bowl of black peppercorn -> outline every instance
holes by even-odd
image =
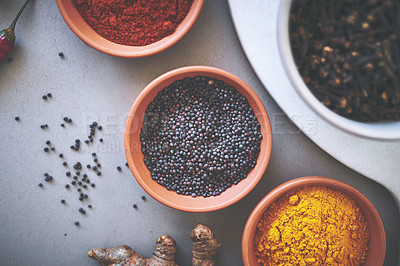
[[[151,82],[136,99],[129,113],[126,123],[124,141],[126,157],[130,168],[136,180],[149,195],[165,205],[179,210],[191,212],[203,212],[214,211],[232,205],[247,195],[257,184],[266,170],[270,157],[272,145],[271,124],[266,110],[262,102],[253,89],[242,80],[228,72],[217,68],[205,66],[190,66],[176,69],[162,75]]]

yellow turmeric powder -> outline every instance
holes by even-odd
[[[360,265],[364,263],[366,257],[369,238],[369,232],[366,220],[361,210],[351,198],[338,190],[322,186],[306,186],[287,193],[272,204],[263,215],[257,227],[255,250],[258,263],[262,265],[298,265],[302,266],[309,265]]]

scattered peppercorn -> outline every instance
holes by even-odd
[[[76,181],[72,180],[74,181],[71,181],[72,186],[73,185],[76,185]]]
[[[82,182],[80,180],[78,183],[79,186],[82,186]]]
[[[97,166],[93,166],[92,169],[92,170],[96,171],[97,170]]]
[[[47,145],[50,145],[51,143],[48,139],[46,142]]]
[[[71,176],[71,172],[67,171],[69,172],[66,172],[66,176],[69,176],[67,177]]]
[[[141,197],[143,201],[146,201],[146,198],[147,197],[143,196]]]
[[[81,225],[80,224],[79,221],[75,221],[77,222],[73,223],[77,226]]]
[[[16,118],[15,116],[15,120],[18,121],[21,119],[17,116]]]
[[[126,167],[129,167],[129,165],[127,161],[125,164]]]
[[[87,174],[83,174],[83,178],[87,178]]]
[[[41,183],[38,184],[39,187],[43,187],[43,184]]]
[[[84,198],[81,196],[79,198],[80,201],[83,201]]]
[[[53,151],[55,151],[55,147],[53,147],[49,148]]]
[[[79,208],[79,212],[83,214],[87,213],[86,212],[83,208]]]
[[[89,140],[87,140],[83,141],[87,144],[89,143]]]
[[[92,167],[88,164],[87,167],[89,169]]]
[[[41,129],[45,129],[45,125],[41,125],[40,127]]]
[[[47,100],[47,97],[48,96],[44,95],[42,96],[43,100]]]
[[[98,126],[98,130],[102,131],[100,130],[102,130],[102,126]]]
[[[74,145],[72,145],[69,147],[73,150],[75,150],[76,149]]]
[[[65,124],[63,123],[61,123],[61,127],[65,127]]]
[[[47,93],[47,97],[51,98],[52,96],[52,94],[51,93]]]
[[[96,162],[99,160],[96,158],[94,158],[93,161]]]
[[[79,142],[80,144],[80,140],[78,139],[76,139],[75,142],[76,143],[78,144]]]
[[[45,152],[49,152],[49,148],[45,147],[44,150]]]
[[[92,183],[91,186],[92,187],[94,188],[95,187],[95,183]]]
[[[99,162],[97,165],[98,168],[101,168],[101,164]]]
[[[100,138],[99,141],[102,142],[103,142],[103,138]]]
[[[87,189],[88,188],[86,184],[84,184],[83,187],[85,189]]]
[[[100,171],[96,173],[98,176],[101,176],[101,172]]]
[[[84,198],[88,198],[88,195],[86,194],[84,194]]]
[[[96,154],[97,153],[92,153],[92,157],[93,155],[95,158]]]
[[[65,204],[65,200],[63,198],[61,201],[62,204]]]
[[[75,175],[74,177],[73,175],[73,179],[76,180],[79,178]]]
[[[67,184],[66,183],[65,188],[69,189],[71,187],[69,186],[71,185]]]
[[[68,165],[67,162],[63,162],[63,166],[67,166]]]
[[[118,166],[117,169],[119,171],[121,171],[122,170],[120,166]]]
[[[137,209],[137,205],[135,204],[133,204],[133,208],[136,209]]]
[[[76,175],[79,176],[80,176],[80,171],[76,171]]]
[[[59,155],[60,158],[63,158],[63,154],[61,152]]]
[[[47,177],[50,175],[48,173],[44,173],[44,176]]]
[[[92,205],[88,205],[88,208],[92,208]]]
[[[58,56],[59,54],[59,57],[64,57],[64,56],[63,52],[59,52]]]

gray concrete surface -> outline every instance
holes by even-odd
[[[376,207],[384,223],[387,239],[387,255],[385,265],[396,265],[400,234],[399,228],[400,220],[398,207],[389,192],[381,185],[351,170],[331,157],[297,129],[277,106],[259,81],[248,62],[234,30],[226,1],[206,1],[202,14],[193,29],[175,46],[160,54],[142,59],[124,59],[112,57],[98,52],[87,46],[70,31],[58,11],[55,1],[33,1],[26,10],[17,27],[17,42],[11,57],[14,61],[0,63],[0,185],[0,265],[99,265],[87,257],[87,251],[95,247],[111,247],[121,244],[128,244],[143,256],[151,256],[156,238],[167,232],[178,242],[177,262],[181,265],[191,265],[191,242],[188,232],[199,222],[206,223],[214,229],[222,244],[218,258],[218,265],[242,265],[241,250],[241,234],[247,218],[253,208],[262,197],[277,185],[296,177],[308,175],[320,175],[333,177],[348,183],[362,192]],[[123,132],[126,115],[135,98],[148,83],[161,74],[178,67],[195,64],[208,65],[222,68],[240,77],[256,91],[264,103],[272,121],[273,131],[273,149],[270,163],[264,176],[255,189],[240,202],[223,210],[210,213],[196,214],[180,212],[164,206],[148,196],[145,202],[140,199],[145,193],[124,165]],[[92,162],[90,152],[96,152],[102,165],[102,176],[98,177],[85,170],[97,186],[89,191],[89,200],[85,203],[80,202],[76,191],[67,191],[64,187],[68,179],[65,175],[66,170],[57,154],[43,152],[46,140],[50,140],[56,148],[57,153],[62,152],[70,166],[79,160],[84,165]],[[83,139],[87,134],[87,124],[96,119],[105,127],[100,135],[104,140],[103,145],[96,141],[88,150],[83,148],[77,153],[68,148],[76,138]],[[0,25],[7,27],[23,1],[4,1],[0,2]],[[49,172],[56,181],[41,188],[36,185],[43,180],[43,172]],[[59,126],[64,116],[72,117],[73,123],[64,129]],[[46,102],[40,97],[50,91],[54,97]],[[86,208],[87,213],[84,217],[77,211],[82,206]],[[40,124],[48,124],[49,128],[45,130],[40,129]],[[64,60],[58,57],[60,50],[65,54]],[[80,221],[80,228],[73,225],[76,220]],[[123,167],[119,174],[116,169],[119,164]],[[89,211],[86,204],[93,204],[93,209]],[[61,205],[60,199],[65,199],[67,204]],[[15,116],[21,117],[19,123],[14,120]],[[136,202],[138,210],[131,208]]]

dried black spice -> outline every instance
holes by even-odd
[[[345,0],[323,0],[319,1],[309,0],[295,0],[292,5],[290,15],[290,40],[293,56],[298,69],[304,81],[316,98],[331,110],[347,118],[358,121],[400,121],[400,1],[384,0],[367,0],[363,1]]]

